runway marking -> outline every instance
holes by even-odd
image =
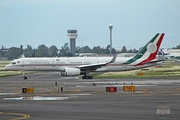
[[[7,115],[5,114],[9,115],[13,115],[21,116],[23,117],[17,118],[9,119],[12,120],[21,120],[30,118],[30,115],[26,114],[17,113],[9,112],[0,112],[0,115],[3,114]]]
[[[155,107],[159,108],[170,108],[170,106],[168,105],[159,105]]]
[[[66,100],[71,98],[69,97],[46,97],[36,96],[34,97],[25,97],[11,98],[3,98],[3,100]]]
[[[19,94],[21,93],[0,93],[0,95],[14,95]]]
[[[68,94],[66,95],[75,96],[87,96],[92,94]]]

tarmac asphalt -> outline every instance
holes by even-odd
[[[77,77],[63,77],[59,76],[57,72],[46,72],[44,73],[40,73],[28,75],[28,79],[23,81],[22,76],[18,76],[4,77],[0,78],[0,120],[17,120],[21,119],[34,120],[111,120],[153,120],[151,119],[160,120],[180,120],[180,79],[162,78],[155,79],[151,78],[127,79],[103,79],[83,80]],[[123,86],[131,86],[131,85],[135,86],[135,92],[127,91],[123,91]],[[22,93],[22,88],[34,88],[34,93]],[[106,92],[106,87],[116,87],[118,92]]]

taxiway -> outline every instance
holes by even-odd
[[[109,120],[109,119],[118,120],[120,119],[127,120],[131,119],[136,120],[148,120],[152,119],[167,120],[176,120],[180,118],[180,79],[171,80],[171,78],[151,79],[142,78],[138,79],[103,79],[83,80],[76,77],[61,77],[56,73],[38,73],[36,74],[28,75],[28,80],[23,80],[21,76],[16,76],[6,77],[0,78],[0,118],[5,120],[8,119],[15,119],[42,120],[57,120],[55,119],[62,120],[100,120],[98,119]],[[124,92],[122,88],[125,85],[135,85],[135,92]],[[34,93],[22,93],[22,87],[34,87]],[[106,92],[106,87],[113,86],[117,87],[117,92],[113,93]],[[157,110],[162,110],[162,114],[157,114]],[[63,88],[63,92],[59,91],[62,86]],[[55,85],[57,81],[57,86]]]

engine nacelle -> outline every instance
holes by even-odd
[[[61,76],[75,76],[80,75],[81,71],[80,69],[76,68],[65,68],[65,72],[60,72],[61,74]]]

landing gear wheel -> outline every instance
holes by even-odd
[[[93,76],[82,76],[82,79],[93,79]]]
[[[84,77],[87,79],[89,79],[89,76]]]
[[[23,79],[26,80],[27,78],[25,71],[21,71],[23,74]]]

